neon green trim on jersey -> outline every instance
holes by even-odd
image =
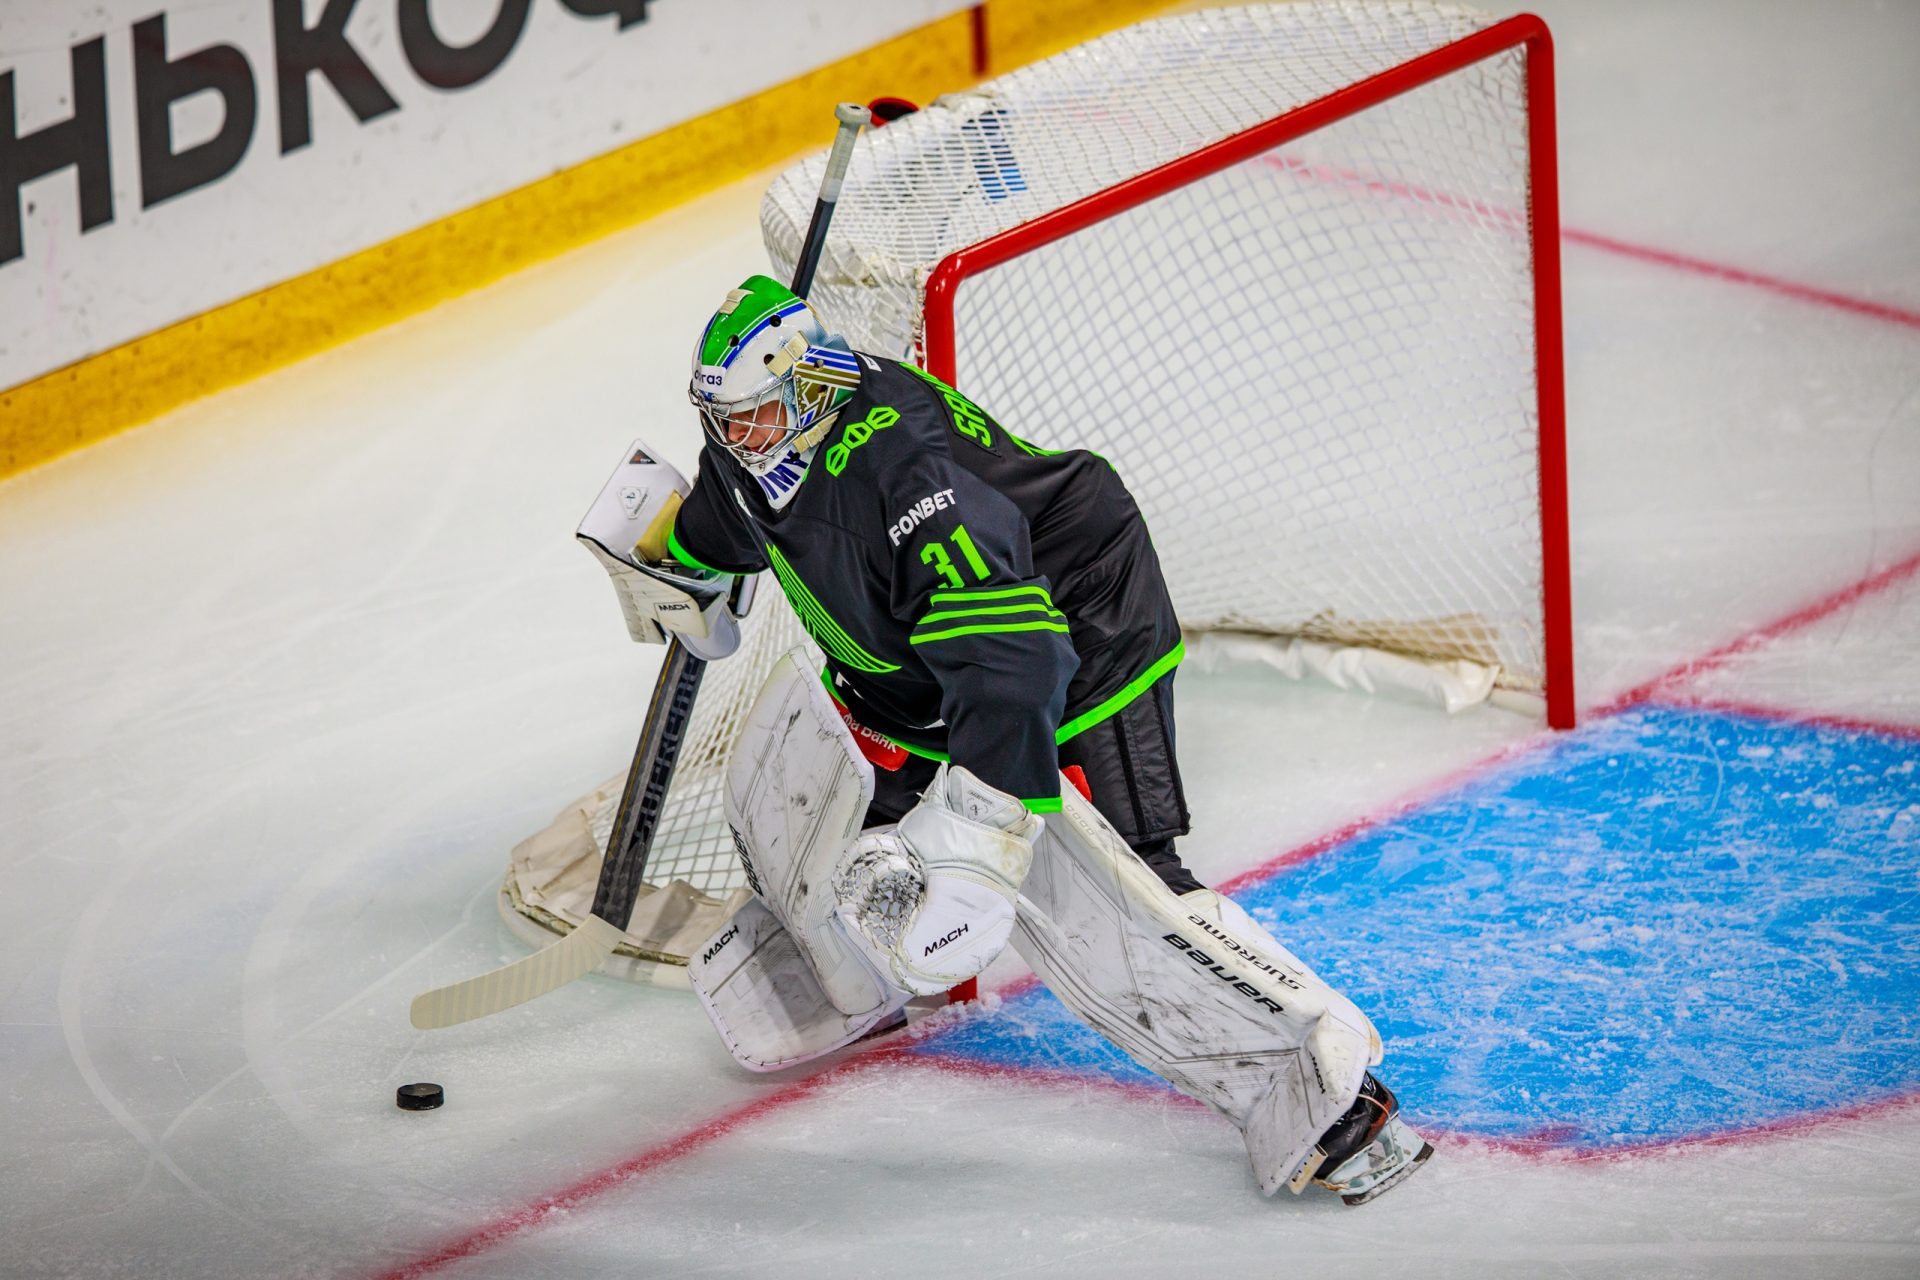
[[[769,563],[786,596],[806,630],[823,649],[847,667],[874,674],[898,671],[900,667],[875,657],[858,644],[828,613],[773,544],[769,542],[765,545]]]
[[[1059,794],[1051,797],[1032,799],[1022,799],[1021,803],[1032,813],[1043,814],[1061,812],[1063,807],[1063,798]]]
[[[991,633],[1023,632],[1041,630],[1066,633],[1070,630],[1067,625],[1047,620],[990,624],[954,628],[924,635],[913,635],[908,643],[915,645],[930,643],[976,634]]]
[[[1036,585],[994,590],[958,590],[936,591],[929,596],[930,604],[953,603],[969,603],[973,601],[1005,598],[1023,594],[1032,594],[1040,597],[1048,607],[1052,607],[1051,595],[1046,588]]]
[[[958,618],[1035,612],[1039,612],[1057,621],[1066,621],[1065,615],[1041,602],[1035,603],[951,610],[928,613],[919,620],[915,627],[925,626],[930,623]]]
[[[677,536],[677,524],[669,528],[667,542],[668,550],[678,561],[690,567],[705,570],[711,573],[724,575],[726,571],[720,570],[699,560],[687,551]]]
[[[1061,726],[1056,735],[1056,743],[1062,743],[1117,713],[1143,693],[1154,683],[1181,662],[1184,657],[1184,640],[1171,651],[1116,693],[1093,708]]]
[[[1018,448],[1029,456],[1044,457],[1057,456],[1064,451],[1045,448],[1031,444],[1007,432],[1007,438]]]

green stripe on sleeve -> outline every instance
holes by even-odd
[[[1184,640],[1115,694],[1060,727],[1056,734],[1056,743],[1062,743],[1117,713],[1178,664],[1184,658]]]
[[[1029,613],[1038,613],[1057,621],[1065,621],[1065,615],[1043,603],[1037,601],[1025,604],[955,609],[925,614],[915,626],[922,627],[931,623],[959,618]]]
[[[993,590],[970,590],[934,591],[929,598],[931,605],[950,604],[963,604],[978,601],[1004,598],[1026,594],[1037,595],[1051,607],[1051,597],[1046,588],[1036,585],[1027,585],[1018,587]]]
[[[770,542],[765,545],[769,563],[789,603],[805,629],[822,649],[846,666],[859,671],[878,674],[900,670],[899,665],[888,663],[865,650],[828,613],[775,546]]]
[[[1059,794],[1049,797],[1030,799],[1022,799],[1021,803],[1031,812],[1043,814],[1061,812],[1063,807],[1063,799]]]
[[[704,563],[691,554],[677,538],[677,523],[669,529],[667,543],[670,553],[683,564],[715,574],[722,574],[726,572]]]
[[[1040,630],[1065,633],[1070,630],[1067,625],[1049,620],[1022,622],[994,623],[958,627],[927,634],[916,634],[910,637],[910,644],[917,645],[951,639],[974,634],[1035,631]]]

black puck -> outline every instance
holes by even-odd
[[[403,1110],[417,1111],[438,1108],[444,1104],[444,1089],[437,1083],[413,1083],[399,1086],[396,1096],[396,1105]]]

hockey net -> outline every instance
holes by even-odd
[[[1542,701],[1552,724],[1572,723],[1549,43],[1537,18],[1500,21],[1450,4],[1313,2],[1191,12],[1122,30],[949,97],[860,138],[809,301],[857,349],[915,361],[959,388],[1022,438],[1045,447],[1088,447],[1112,461],[1145,512],[1192,650],[1278,636],[1306,665],[1341,666],[1343,654],[1385,654],[1388,667],[1468,673],[1468,684]],[[636,910],[631,955],[672,962],[741,883],[719,802],[720,776],[747,709],[772,661],[805,637],[777,591],[761,591],[742,652],[709,671],[647,875],[669,898]],[[588,899],[618,780],[517,850],[502,908],[510,920],[537,917],[528,847],[565,825]],[[774,275],[790,276],[824,168],[824,151],[779,176],[761,206]],[[637,935],[649,910],[681,935]]]

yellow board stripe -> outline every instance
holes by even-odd
[[[834,103],[892,94],[923,101],[973,82],[970,16],[964,11],[760,93],[317,269],[0,393],[0,477],[11,475],[165,413],[195,399],[304,358],[645,219],[800,152],[824,145]]]
[[[200,398],[312,355],[638,222],[822,143],[833,104],[891,94],[922,102],[976,81],[975,14],[961,11],[835,63],[314,270],[0,392],[0,480],[115,434]],[[991,0],[986,6],[987,70],[996,72],[1165,7],[1164,0]]]

